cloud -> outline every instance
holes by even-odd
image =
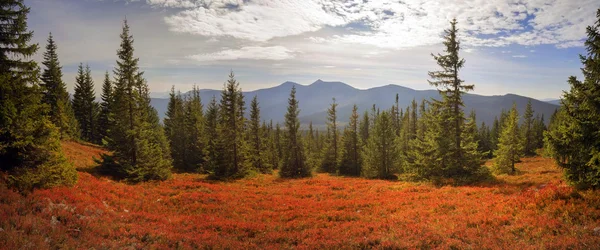
[[[516,58],[525,58],[528,56],[524,55],[514,55],[511,57]]]
[[[209,61],[232,60],[242,59],[259,60],[273,60],[278,61],[293,58],[294,56],[293,51],[290,50],[282,46],[258,47],[259,46],[249,46],[247,47],[243,47],[239,49],[227,49],[220,51],[212,53],[199,54],[195,55],[188,56],[188,58],[198,61],[202,62]]]
[[[176,9],[175,13],[164,18],[172,31],[209,36],[222,36],[254,41],[264,42],[275,38],[291,36],[317,31],[325,27],[344,27],[347,34],[337,35],[326,38],[312,38],[317,42],[366,44],[383,48],[399,49],[440,43],[443,30],[448,27],[448,21],[454,17],[459,21],[460,35],[464,45],[499,47],[512,44],[527,45],[551,44],[563,48],[582,45],[582,41],[585,37],[585,26],[595,22],[595,11],[600,5],[596,0],[535,0],[529,1],[497,0],[482,1],[472,0],[448,2],[444,0],[422,0],[398,1],[386,0],[374,1],[352,0],[344,1],[330,0],[145,0],[147,4],[155,7]],[[365,29],[357,29],[347,26],[360,23]]]

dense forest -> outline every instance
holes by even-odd
[[[160,121],[157,111],[150,105],[149,88],[134,51],[134,40],[126,19],[123,23],[120,46],[116,51],[116,65],[112,72],[106,71],[102,86],[101,101],[97,102],[90,67],[80,63],[72,97],[67,91],[57,50],[58,45],[51,33],[48,37],[41,67],[30,58],[38,51],[38,45],[30,42],[34,33],[27,28],[28,8],[19,0],[0,1],[0,168],[7,173],[9,185],[22,191],[59,185],[73,185],[77,180],[76,170],[66,159],[59,145],[61,140],[79,140],[103,146],[111,152],[97,159],[98,172],[133,183],[169,179],[173,171],[205,173],[216,180],[231,180],[253,175],[278,173],[281,178],[309,178],[314,171],[337,175],[443,183],[466,184],[489,180],[499,174],[519,174],[515,164],[524,156],[540,154],[553,158],[564,169],[566,180],[580,188],[600,189],[600,9],[597,13],[598,21],[587,27],[586,55],[580,55],[584,79],[569,77],[570,90],[565,92],[561,106],[550,119],[548,128],[544,116],[537,115],[529,102],[523,115],[518,113],[516,105],[498,115],[493,124],[476,124],[475,113],[464,109],[462,95],[475,89],[460,78],[460,70],[468,64],[460,57],[461,45],[457,36],[459,24],[453,19],[443,36],[445,50],[432,56],[439,67],[429,72],[429,84],[439,90],[440,98],[425,100],[413,100],[411,106],[361,107],[369,111],[360,114],[356,105],[350,117],[338,117],[336,99],[332,101],[327,113],[328,127],[322,131],[300,125],[298,102],[294,87],[291,88],[285,122],[281,124],[261,119],[260,102],[255,96],[249,106],[244,100],[241,87],[232,70],[224,84],[220,100],[201,100],[197,86],[186,96],[172,88],[165,120]],[[482,163],[493,158],[493,167],[489,168]],[[346,121],[344,128],[339,125],[341,120]]]

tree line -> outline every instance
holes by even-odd
[[[74,94],[71,99],[62,80],[62,70],[58,59],[56,42],[49,34],[41,75],[37,63],[29,59],[39,47],[30,43],[33,32],[26,30],[28,9],[21,0],[7,0],[1,4],[0,79],[0,159],[9,184],[21,190],[65,184],[70,185],[76,182],[77,174],[60,149],[60,139],[78,139],[102,145],[112,152],[97,160],[101,172],[133,182],[169,179],[172,171],[208,173],[214,179],[235,179],[258,173],[268,174],[277,169],[282,178],[307,178],[315,171],[341,175],[388,179],[402,174],[418,180],[438,180],[451,179],[461,184],[490,178],[490,171],[482,164],[486,158],[494,158],[493,172],[513,174],[518,172],[514,165],[523,155],[532,155],[541,147],[565,169],[568,180],[586,187],[598,187],[600,181],[598,135],[598,94],[599,74],[596,60],[599,50],[598,22],[588,28],[588,56],[581,56],[585,81],[569,78],[572,91],[565,93],[562,107],[552,118],[547,132],[543,116],[535,116],[530,101],[521,120],[514,104],[510,111],[503,112],[490,127],[483,123],[478,127],[474,111],[465,117],[462,95],[475,88],[464,83],[459,74],[465,63],[459,56],[460,46],[456,19],[450,22],[450,28],[444,31],[444,52],[433,55],[440,69],[429,73],[429,83],[439,90],[440,98],[413,102],[406,108],[400,107],[397,95],[396,104],[388,108],[374,106],[360,116],[356,104],[346,126],[340,127],[335,98],[327,112],[327,129],[323,132],[313,129],[312,122],[306,130],[301,128],[295,86],[291,90],[283,125],[261,120],[259,100],[254,96],[249,106],[249,116],[240,85],[232,71],[224,85],[219,103],[214,96],[205,108],[197,86],[189,94],[182,94],[172,89],[165,119],[161,125],[157,112],[150,104],[149,89],[134,53],[133,39],[126,19],[123,24],[115,69],[105,73],[100,102],[96,102],[90,66],[79,65]]]

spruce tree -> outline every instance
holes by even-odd
[[[365,146],[368,140],[370,133],[370,127],[371,123],[370,118],[368,111],[365,111],[363,115],[362,119],[359,125],[359,129],[361,145],[361,150]]]
[[[0,169],[8,173],[8,185],[22,191],[26,191],[36,188],[44,188],[59,185],[73,185],[77,180],[78,175],[73,165],[69,163],[62,151],[60,141],[60,133],[47,115],[48,111],[42,103],[42,89],[39,80],[40,73],[36,61],[28,59],[35,54],[38,48],[37,44],[30,44],[33,32],[27,30],[27,16],[30,10],[21,0],[4,0],[0,4],[0,67]]]
[[[422,139],[424,138],[424,134],[426,130],[426,125],[427,125],[424,119],[421,119],[425,116],[426,112],[426,107],[427,101],[424,99],[423,99],[419,107],[419,119],[417,123],[418,124],[417,133],[417,137],[418,139]]]
[[[274,165],[274,168],[278,169],[281,168],[281,160],[283,159],[283,155],[284,151],[283,148],[284,146],[283,137],[280,124],[276,123],[274,134],[274,144],[275,148],[274,153],[276,153],[277,163],[278,161],[277,165]]]
[[[43,102],[49,106],[49,119],[59,128],[62,139],[78,138],[78,127],[73,125],[77,125],[66,88],[66,86],[62,79],[62,68],[58,59],[57,50],[57,46],[51,33],[50,33],[44,54],[44,60],[42,63],[45,67],[41,77],[44,96],[43,97]]]
[[[221,100],[219,108],[219,120],[217,129],[219,137],[217,146],[219,153],[216,168],[214,173],[214,177],[220,179],[241,178],[248,174],[247,157],[247,143],[244,137],[245,121],[242,91],[235,77],[233,72],[230,72],[228,81],[224,84],[224,88],[221,94]]]
[[[282,161],[281,169],[279,173],[282,178],[297,178],[310,177],[312,174],[310,167],[306,163],[306,157],[304,151],[304,147],[302,143],[302,138],[299,130],[300,128],[298,103],[295,96],[296,92],[295,86],[293,86],[288,101],[288,108],[285,117],[285,142],[287,150],[284,153]]]
[[[312,120],[309,124],[309,129],[306,137],[305,148],[306,146],[307,162],[308,166],[312,169],[316,168],[318,165],[320,158],[319,156],[320,152],[317,147],[318,141],[318,137],[315,137],[315,132],[314,130]]]
[[[95,101],[94,84],[91,75],[91,71],[88,65],[84,70],[82,62],[80,63],[76,80],[73,99],[72,103],[75,117],[80,125],[81,138],[89,142],[96,142],[95,128],[98,108]]]
[[[465,172],[470,174],[463,176],[459,177],[459,182],[468,183],[478,181],[477,178],[481,178],[484,179],[487,173],[479,170],[485,170],[485,168],[481,167],[484,163],[483,159],[484,155],[479,150],[479,133],[477,125],[476,114],[474,110],[472,110],[467,121],[464,126],[463,137],[461,146],[465,155],[463,164],[463,168]]]
[[[336,173],[339,162],[339,132],[337,128],[337,105],[335,98],[333,98],[330,107],[327,111],[327,127],[328,131],[327,138],[327,142],[326,146],[324,150],[323,157],[321,165],[321,171],[328,173]]]
[[[491,158],[493,155],[493,151],[491,134],[490,129],[485,123],[486,122],[482,122],[479,128],[478,137],[479,141],[478,146],[478,150],[482,155],[483,157],[487,158]]]
[[[187,126],[185,126],[184,100],[180,93],[175,91],[174,86],[173,86],[169,95],[169,102],[167,108],[166,115],[163,122],[165,134],[169,143],[170,149],[170,154],[173,161],[173,167],[180,171],[188,171],[186,164],[186,157],[189,153],[188,151],[189,147],[187,139]]]
[[[580,188],[591,188],[596,189],[600,188],[600,132],[600,87],[600,9],[598,9],[595,23],[587,28],[586,32],[588,37],[584,44],[588,55],[580,55],[582,66],[583,82],[574,76],[569,77],[570,90],[564,93],[559,118],[546,135],[546,139],[555,152],[553,156],[559,166],[565,170],[565,176],[569,182]]]
[[[523,144],[524,155],[529,156],[535,155],[535,149],[536,149],[534,136],[535,136],[533,129],[534,123],[533,116],[534,112],[531,103],[531,99],[529,99],[523,116],[522,133],[523,140],[524,146]]]
[[[260,125],[260,110],[258,101],[255,95],[251,102],[250,109],[249,134],[249,145],[250,143],[249,157],[252,167],[262,173],[272,173],[272,166],[266,161],[265,161],[267,154],[265,137],[263,135],[263,131]]]
[[[397,173],[401,164],[400,159],[401,154],[398,140],[394,130],[393,117],[385,110],[378,115],[373,124],[373,128],[369,138],[362,157],[364,162],[361,171],[361,175],[368,178],[378,178],[383,179],[396,178],[393,174]]]
[[[432,55],[442,69],[438,71],[429,72],[429,76],[434,80],[428,82],[433,86],[438,87],[442,99],[435,101],[440,109],[440,117],[442,137],[451,138],[452,142],[447,149],[440,151],[438,157],[442,158],[444,165],[442,175],[446,177],[462,177],[474,174],[473,170],[478,167],[469,165],[480,161],[477,159],[471,159],[468,157],[476,157],[476,152],[466,152],[473,149],[467,143],[463,143],[465,120],[463,110],[464,104],[462,100],[462,95],[466,92],[474,89],[474,85],[465,85],[463,80],[459,78],[459,71],[464,65],[465,61],[459,57],[460,45],[457,36],[456,20],[455,19],[450,22],[451,26],[449,30],[445,30],[444,42],[445,48],[445,54]]]
[[[419,137],[411,142],[411,149],[406,157],[409,164],[407,170],[417,178],[436,181],[445,176],[444,172],[448,165],[446,157],[439,157],[446,154],[452,142],[452,138],[448,137],[444,131],[441,112],[441,106],[439,102],[431,102],[419,120],[428,125],[421,128],[425,130],[422,137]]]
[[[520,133],[518,124],[519,120],[518,112],[515,103],[513,106],[505,122],[502,127],[501,135],[499,141],[498,148],[494,153],[495,157],[494,162],[494,172],[500,174],[516,174],[515,163],[519,161],[523,153],[523,147],[522,138]]]
[[[113,85],[110,79],[109,71],[107,71],[103,82],[102,89],[100,108],[97,121],[97,135],[101,144],[105,145],[108,138],[111,124],[111,107],[113,100]]]
[[[165,180],[171,176],[172,161],[169,152],[168,142],[163,129],[160,125],[158,115],[155,109],[150,106],[150,98],[147,84],[143,76],[143,72],[139,71],[138,63],[139,59],[134,57],[133,37],[129,33],[129,25],[125,19],[122,30],[120,47],[117,52],[118,59],[114,71],[115,78],[114,83],[113,103],[111,107],[113,118],[109,131],[108,148],[113,151],[113,155],[102,155],[102,168],[104,172],[119,177],[123,177],[132,182],[137,182],[151,180]]]
[[[183,117],[184,116],[183,122],[185,142],[184,146],[187,152],[184,156],[184,161],[183,170],[189,172],[205,172],[204,167],[206,164],[207,147],[208,139],[204,134],[205,126],[204,110],[200,95],[200,91],[195,85],[184,103]]]
[[[213,174],[216,168],[217,164],[218,154],[219,156],[218,147],[218,120],[219,108],[214,95],[207,107],[205,118],[205,133],[207,141],[207,148],[205,157],[206,157],[205,161],[204,172],[211,174]]]
[[[544,119],[544,115],[542,113],[541,118],[538,114],[533,122],[533,140],[532,144],[535,149],[539,149],[543,147],[544,141],[544,131],[546,131],[546,127]]]
[[[496,150],[497,148],[498,143],[500,135],[501,129],[500,120],[499,122],[498,117],[495,117],[490,132],[490,140],[491,144],[490,144],[492,152]]]
[[[415,99],[413,99],[413,101],[411,103],[410,124],[409,135],[409,139],[411,140],[416,139],[417,135],[418,125],[418,112],[417,114],[418,105]]]
[[[361,170],[361,165],[360,150],[361,146],[358,125],[358,121],[359,117],[358,112],[358,107],[354,105],[348,124],[344,130],[342,155],[339,170],[341,175],[360,176]]]
[[[278,146],[278,141],[280,131],[274,127],[272,119],[267,126],[268,136],[268,161],[272,168],[275,169],[279,169],[280,163],[281,158],[280,157],[279,151],[281,150]]]

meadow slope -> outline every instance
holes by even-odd
[[[218,248],[242,249],[249,248],[272,249],[374,248],[467,249],[587,249],[600,247],[600,194],[596,191],[575,191],[561,180],[561,174],[550,159],[538,157],[525,159],[517,166],[523,173],[517,176],[500,176],[498,183],[475,186],[441,187],[425,184],[337,177],[321,174],[313,178],[296,180],[282,180],[268,174],[233,182],[214,182],[206,180],[206,176],[194,174],[175,174],[173,179],[167,181],[128,185],[92,175],[84,170],[93,166],[92,157],[104,151],[99,148],[70,142],[62,144],[69,158],[80,169],[77,186],[38,190],[24,197],[0,184],[0,249],[58,249],[86,248],[90,249],[143,248]]]

